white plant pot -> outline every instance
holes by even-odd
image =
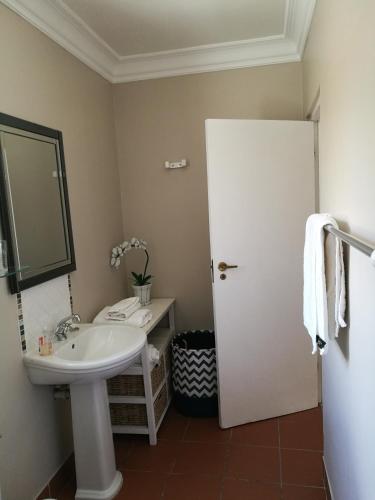
[[[151,302],[151,288],[152,284],[148,284],[148,285],[139,286],[133,285],[134,296],[139,297],[140,301],[140,304],[143,306],[149,305]]]

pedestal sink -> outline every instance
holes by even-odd
[[[68,339],[54,344],[54,354],[47,356],[40,356],[38,352],[25,353],[24,360],[30,380],[35,384],[50,385],[69,384],[70,388],[77,483],[76,500],[112,500],[122,487],[122,475],[116,468],[107,392],[105,379],[115,376],[131,365],[140,353],[146,341],[146,336],[140,329],[119,325],[103,325],[79,324],[79,330],[70,333]]]

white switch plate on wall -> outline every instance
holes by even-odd
[[[165,161],[165,168],[169,169],[173,169],[182,168],[187,166],[187,159],[181,159],[181,160],[173,162]]]

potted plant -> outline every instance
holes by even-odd
[[[146,260],[144,269],[142,273],[131,272],[133,280],[133,287],[134,295],[139,297],[141,305],[146,305],[150,304],[151,290],[152,285],[151,281],[152,275],[147,274],[147,270],[149,262],[149,254],[147,250],[147,243],[143,240],[134,237],[129,241],[125,241],[112,249],[110,264],[116,269],[119,268],[121,259],[126,253],[133,249],[143,250],[146,256]]]

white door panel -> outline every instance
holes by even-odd
[[[308,122],[237,120],[206,120],[206,129],[211,253],[213,261],[214,282],[213,286],[218,367],[220,414],[221,427],[226,427],[268,418],[317,406],[317,360],[311,354],[311,344],[304,330],[302,316],[303,252],[305,219],[314,211],[314,146],[313,125]],[[235,269],[227,269],[225,281],[219,278],[221,273],[217,268],[219,261],[239,266]]]

